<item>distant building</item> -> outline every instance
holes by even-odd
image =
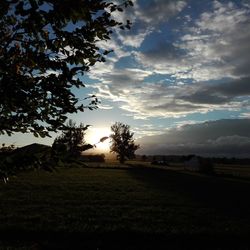
[[[165,166],[169,166],[169,165],[166,161],[160,160],[154,160],[150,163],[153,165],[158,165]]]
[[[208,174],[212,174],[214,173],[213,164],[211,160],[212,159],[208,159],[204,158],[194,155],[191,155],[187,157],[184,163],[184,166],[186,170],[203,173]]]
[[[184,163],[185,170],[186,169],[191,171],[195,171],[198,172],[200,170],[201,166],[201,158],[197,156],[193,155],[190,156],[189,155]]]

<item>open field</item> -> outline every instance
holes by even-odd
[[[246,181],[225,179],[217,177],[194,175],[171,170],[139,166],[135,167],[121,166],[115,169],[115,165],[95,168],[94,163],[88,168],[64,168],[52,173],[40,171],[24,173],[16,178],[12,178],[7,184],[0,183],[0,240],[2,249],[104,249],[226,249],[250,249],[250,199],[250,182]]]
[[[250,181],[250,166],[248,165],[232,165],[220,164],[216,164],[215,167],[216,172],[221,175],[230,176],[237,178],[249,179]]]

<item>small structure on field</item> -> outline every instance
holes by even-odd
[[[193,155],[189,155],[191,156],[188,156],[184,163],[185,170],[186,169],[192,171],[197,171],[195,172],[199,171],[201,164],[201,162],[200,157]]]
[[[199,172],[208,174],[212,174],[214,172],[213,169],[213,164],[211,160],[206,158],[203,158],[199,156],[193,155],[191,155],[187,157],[184,163],[184,168],[187,170],[195,172]]]
[[[150,163],[153,165],[169,166],[168,162],[161,160],[154,160]]]

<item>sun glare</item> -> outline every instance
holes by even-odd
[[[92,145],[96,145],[96,149],[100,151],[107,152],[109,151],[110,144],[109,143],[109,138],[102,142],[100,142],[100,139],[106,137],[108,137],[110,134],[111,133],[110,128],[100,127],[102,128],[89,128],[86,134],[86,142],[92,144]]]

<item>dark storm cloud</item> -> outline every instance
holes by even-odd
[[[138,140],[141,145],[141,153],[156,154],[191,154],[214,155],[239,156],[245,157],[246,156],[250,156],[250,119],[230,119],[226,120],[211,121],[199,124],[185,125],[179,128],[170,129],[166,134],[155,136],[144,137]]]
[[[250,95],[250,78],[242,78],[244,79],[232,80],[227,82],[215,84],[196,84],[188,90],[188,86],[184,96],[183,95],[176,98],[180,99],[191,102],[191,103],[210,104],[223,104],[232,101],[234,98],[239,97],[246,96]]]
[[[228,96],[245,96],[250,95],[250,77],[246,78],[243,78],[238,80],[226,82],[226,83],[219,84],[212,89],[212,91],[221,93]]]
[[[186,103],[188,104],[175,103],[177,102],[173,101],[169,103],[165,103],[160,105],[154,105],[148,108],[150,112],[155,110],[160,111],[170,111],[174,113],[181,113],[185,111],[186,112],[193,112],[195,110],[204,108],[202,107],[204,106],[200,106],[191,104]]]
[[[168,43],[163,41],[159,41],[154,47],[146,51],[142,52],[142,56],[143,56],[145,60],[149,61],[152,63],[157,63],[173,61],[180,60],[183,55],[183,51],[182,51],[171,43]]]
[[[180,97],[180,99],[193,103],[206,104],[224,104],[228,102],[231,98],[225,97],[226,96],[221,96],[220,93],[215,93],[215,96],[214,93],[206,89],[201,89],[196,92],[190,95],[185,95]]]
[[[192,154],[204,156],[230,157],[237,157],[246,158],[250,157],[249,149],[250,145],[250,138],[246,137],[241,137],[233,136],[231,137],[221,138],[217,141],[212,141],[208,143],[192,144],[193,143],[171,144],[163,144],[147,145],[143,148],[137,152],[143,154],[158,155],[187,155]]]

